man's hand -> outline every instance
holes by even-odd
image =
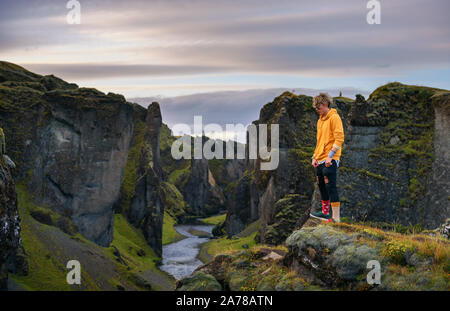
[[[328,157],[325,162],[325,166],[328,167],[329,167],[333,164],[331,164],[332,158]]]
[[[317,167],[319,165],[317,160],[315,159],[313,159],[312,162],[312,166]]]

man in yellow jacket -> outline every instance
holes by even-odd
[[[315,213],[311,213],[312,217],[328,221],[340,222],[340,202],[336,186],[337,174],[344,136],[342,121],[335,108],[330,108],[333,99],[326,93],[320,93],[318,96],[314,97],[313,102],[316,112],[320,115],[317,124],[317,141],[316,146],[312,160],[312,165],[316,168],[317,182],[319,186],[322,202],[322,211]],[[330,202],[332,211],[330,212]]]

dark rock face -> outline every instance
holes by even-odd
[[[5,164],[2,158],[0,160],[0,290],[7,290],[8,276],[8,270],[12,270],[17,273],[27,274],[28,268],[27,264],[20,234],[21,229],[17,206],[17,196],[14,182],[10,170]]]
[[[310,211],[311,197],[305,195],[293,194],[288,194],[275,203],[274,212],[274,216],[272,222],[269,222],[266,228],[265,237],[266,241],[270,244],[282,244],[291,233],[294,228],[301,228],[306,221],[308,220]]]
[[[136,227],[141,228],[147,241],[159,257],[162,253],[162,231],[165,199],[161,184],[164,176],[160,160],[160,131],[162,123],[160,108],[158,103],[154,102],[148,107],[146,118],[146,132],[144,136],[144,142],[140,155],[138,168],[136,174],[137,181],[134,195],[131,200],[128,218]]]
[[[37,130],[41,133],[40,139],[32,143],[37,145],[37,151],[34,158],[33,173],[29,186],[30,192],[42,194],[38,199],[62,215],[68,215],[83,236],[103,246],[108,246],[113,237],[113,204],[117,201],[119,194],[130,141],[133,129],[133,112],[132,107],[119,99],[98,94],[86,95],[83,91],[63,92],[58,91],[45,94],[45,98],[51,105],[48,118],[47,125]],[[102,105],[106,105],[105,110],[101,110]]]
[[[5,131],[8,153],[17,165],[16,174],[18,182],[25,184],[37,204],[45,206],[62,216],[60,220],[64,223],[52,223],[70,235],[78,230],[82,235],[100,245],[108,246],[113,238],[113,213],[119,209],[122,198],[123,179],[130,149],[137,125],[145,131],[142,147],[129,168],[138,175],[131,180],[133,196],[126,199],[126,208],[127,214],[136,226],[141,227],[151,246],[158,252],[161,248],[163,205],[159,189],[160,180],[165,178],[161,168],[159,151],[160,147],[160,130],[162,122],[159,106],[156,102],[147,110],[137,105],[126,102],[123,96],[111,93],[105,94],[94,89],[81,88],[53,76],[40,76],[13,64],[0,61],[0,122]],[[49,222],[44,213],[33,215],[44,222]]]
[[[432,100],[435,116],[434,125],[433,153],[435,158],[432,164],[432,169],[427,181],[428,186],[424,198],[419,202],[427,206],[427,211],[423,216],[425,225],[430,228],[442,222],[450,215],[450,184],[449,180],[450,168],[450,137],[447,133],[450,133],[450,92],[434,95]]]
[[[185,188],[184,190],[185,196],[184,195],[186,201],[189,205],[190,212],[195,215],[201,215],[204,208],[206,204],[207,197],[207,193],[209,188],[208,171],[208,160],[204,159],[191,159],[191,172]]]
[[[217,214],[221,208],[225,205],[225,198],[221,190],[217,185],[215,180],[209,169],[208,160],[206,159],[191,159],[191,172],[184,189],[184,197],[189,207],[189,212],[191,215],[202,216]]]
[[[259,217],[257,207],[252,210],[251,205],[251,195],[250,191],[251,183],[251,174],[245,174],[238,182],[238,183],[232,194],[232,196],[228,204],[228,208],[227,217],[225,223],[226,227],[226,231],[229,237],[230,237],[240,232],[244,229],[245,225],[254,221]]]
[[[446,219],[450,212],[448,203],[449,189],[449,179],[444,177],[450,172],[446,153],[449,149],[449,139],[447,133],[449,129],[449,96],[447,92],[424,87],[407,86],[399,83],[391,83],[378,89],[372,93],[367,101],[360,97],[352,106],[349,116],[349,124],[342,156],[342,166],[338,175],[339,192],[341,200],[341,216],[349,217],[358,220],[364,220],[411,225],[419,224],[425,228],[431,229],[436,227]]]

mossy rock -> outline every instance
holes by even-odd
[[[305,289],[304,282],[299,277],[291,275],[287,274],[289,275],[285,275],[279,280],[274,289],[277,291],[300,291]]]
[[[371,260],[377,260],[380,262],[381,260],[374,248],[371,248],[366,245],[355,245],[351,244],[338,247],[331,257],[331,263],[336,270],[338,276],[342,279],[348,281],[354,281],[358,280],[358,276],[363,273],[366,269],[367,263]]]
[[[222,287],[218,281],[212,275],[201,272],[197,272],[190,277],[183,279],[179,281],[181,285],[176,289],[179,291],[221,291]]]
[[[248,278],[248,276],[243,273],[241,272],[243,271],[238,272],[234,271],[228,276],[228,284],[231,291],[242,291],[242,288],[245,287],[246,282]]]
[[[282,276],[272,274],[262,278],[258,283],[256,287],[256,290],[259,291],[274,291],[278,281],[281,277]]]

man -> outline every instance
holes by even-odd
[[[344,136],[342,121],[336,110],[329,107],[332,103],[332,99],[327,93],[320,93],[318,96],[314,97],[313,102],[316,112],[320,115],[317,124],[317,141],[316,146],[312,160],[312,164],[316,169],[316,176],[320,191],[322,206],[322,211],[309,214],[313,217],[330,222],[340,222],[340,202],[336,186],[337,174],[337,170],[339,163]],[[331,214],[330,211],[330,202],[331,204]]]

